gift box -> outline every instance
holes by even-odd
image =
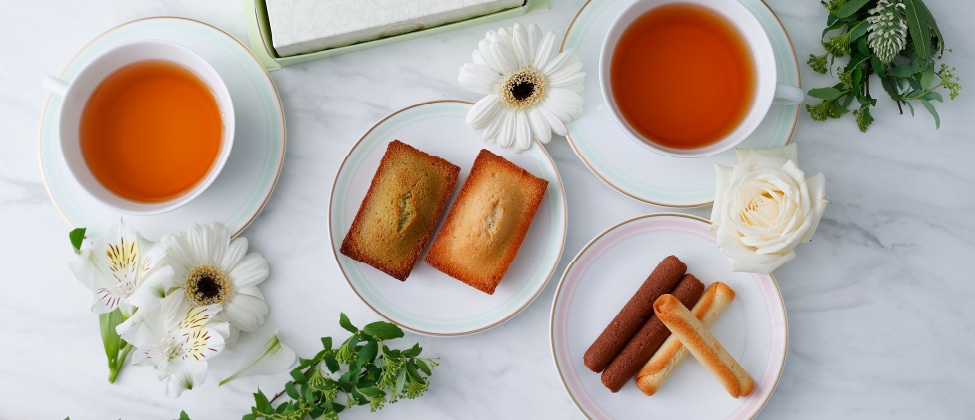
[[[272,69],[397,41],[549,9],[547,0],[244,0],[248,18],[248,35],[251,48],[266,67]]]

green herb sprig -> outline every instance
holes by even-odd
[[[865,132],[874,119],[869,110],[878,101],[871,96],[870,86],[871,75],[877,74],[882,88],[898,106],[901,115],[905,104],[914,116],[914,103],[919,103],[933,116],[936,128],[940,128],[940,118],[932,102],[943,102],[942,88],[948,91],[949,99],[955,99],[961,89],[955,68],[942,63],[936,68],[935,61],[941,59],[945,50],[944,41],[933,16],[921,0],[832,0],[822,2],[828,11],[827,25],[821,36],[825,53],[819,56],[811,54],[807,62],[813,70],[826,75],[835,64],[839,82],[830,87],[811,89],[807,95],[822,100],[819,104],[806,104],[806,109],[813,120],[822,121],[832,118],[839,118],[852,111],[861,132]],[[846,59],[846,65],[837,65],[837,59]]]
[[[390,349],[384,341],[404,337],[403,331],[397,325],[380,321],[371,323],[360,329],[356,328],[344,313],[340,315],[340,326],[353,334],[336,348],[330,336],[321,338],[323,349],[310,359],[299,358],[299,366],[290,372],[294,381],[286,383],[283,390],[270,399],[260,390],[254,394],[255,404],[251,409],[251,413],[244,416],[243,420],[270,419],[302,419],[307,417],[337,420],[340,412],[353,406],[369,404],[371,411],[379,410],[387,403],[394,403],[400,398],[412,399],[421,396],[428,388],[432,369],[438,366],[437,358],[420,358],[422,348],[417,344],[406,350]],[[291,399],[274,408],[273,402],[284,395]]]

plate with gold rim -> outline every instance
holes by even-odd
[[[788,325],[783,300],[772,275],[732,272],[730,264],[717,249],[715,235],[707,229],[711,223],[699,217],[674,213],[655,213],[626,220],[605,230],[585,245],[567,267],[555,292],[550,321],[550,336],[553,356],[558,374],[571,399],[584,414],[591,418],[629,418],[646,417],[648,413],[660,418],[719,418],[734,419],[754,417],[769,400],[783,369],[787,348]],[[754,379],[757,387],[749,396],[733,399],[714,377],[692,356],[688,356],[653,396],[645,396],[631,378],[618,393],[613,393],[601,383],[601,374],[590,371],[583,363],[583,354],[660,261],[671,254],[688,265],[688,270],[706,284],[720,280],[732,288],[736,295],[724,313],[711,327],[711,332]]]
[[[736,161],[733,150],[712,157],[694,158],[675,158],[656,154],[637,144],[624,133],[613,119],[601,93],[598,80],[588,80],[582,95],[586,106],[583,115],[568,124],[567,138],[575,153],[591,172],[612,188],[635,199],[656,205],[680,208],[705,206],[713,203],[715,187],[714,163],[730,165]],[[590,0],[580,10],[570,25],[563,40],[562,49],[571,48],[579,54],[586,74],[598,79],[598,63],[604,35],[617,15],[633,1],[629,0]],[[762,0],[740,0],[758,19],[769,36],[775,57],[779,82],[800,86],[798,61],[788,33],[773,11]],[[772,105],[761,125],[739,146],[745,148],[772,148],[789,143],[798,120],[800,105]]]
[[[236,117],[235,140],[231,154],[219,176],[208,189],[190,203],[167,213],[149,216],[125,216],[125,221],[148,238],[155,240],[166,234],[186,229],[193,223],[222,222],[235,236],[251,223],[266,203],[276,183],[283,164],[286,137],[283,110],[276,90],[267,72],[252,53],[234,37],[211,25],[190,19],[173,17],[159,17],[137,20],[120,25],[103,33],[87,44],[65,67],[59,77],[71,81],[84,65],[105,51],[132,40],[157,39],[180,44],[192,50],[210,62],[224,80],[231,94]],[[71,176],[60,150],[57,119],[62,98],[51,94],[42,114],[39,133],[39,157],[45,184],[51,198],[60,212],[70,225],[106,233],[123,216],[112,211],[85,192]]]
[[[378,314],[407,329],[427,335],[448,336],[471,334],[497,326],[519,313],[537,297],[552,276],[560,258],[566,237],[567,218],[565,197],[561,179],[553,160],[537,140],[530,149],[521,153],[484,143],[478,133],[466,126],[465,117],[472,103],[457,101],[438,101],[413,105],[394,112],[377,123],[358,140],[340,166],[332,188],[329,210],[329,230],[333,253],[343,274],[355,293]],[[480,149],[487,149],[549,182],[546,192],[517,255],[492,296],[486,294],[444,274],[423,261],[425,251],[407,279],[402,282],[364,263],[355,261],[339,252],[341,244],[351,225],[389,142],[397,139],[429,154],[441,157],[461,167],[448,212]]]

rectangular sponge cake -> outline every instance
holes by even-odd
[[[442,272],[488,294],[492,295],[518,252],[547,188],[548,181],[535,176],[509,161],[486,150],[482,150],[475,160],[470,174],[464,183],[440,230],[428,251],[425,261]]]
[[[437,225],[456,184],[460,168],[445,159],[422,152],[398,140],[390,142],[352,224],[339,251],[352,259],[366,263],[401,281],[408,277]]]

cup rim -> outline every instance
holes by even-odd
[[[79,187],[95,200],[116,212],[127,215],[144,216],[166,213],[188,204],[210,187],[218,177],[229,158],[233,147],[236,122],[232,97],[222,75],[202,56],[186,46],[171,41],[155,39],[144,39],[131,41],[105,51],[85,64],[68,84],[58,111],[58,125],[59,147],[69,172]],[[220,148],[208,171],[193,187],[181,194],[165,200],[150,202],[135,201],[116,194],[105,187],[91,172],[84,157],[80,155],[80,137],[75,129],[72,134],[71,126],[77,128],[77,123],[66,121],[69,118],[80,122],[82,111],[92,92],[104,79],[125,65],[151,59],[159,59],[172,62],[190,71],[208,87],[216,102],[221,115],[222,132],[220,140]],[[123,56],[120,63],[103,72],[86,92],[79,93],[80,86],[74,82],[94,71],[97,63],[132,51],[139,53],[134,60]],[[80,109],[71,116],[66,116],[65,104],[79,94],[85,94],[81,99]],[[159,48],[168,49],[167,54],[179,54],[180,62],[159,56]],[[77,153],[78,157],[70,158],[69,153]],[[186,66],[185,62],[193,63]]]
[[[648,150],[660,155],[679,158],[697,158],[717,155],[732,149],[742,143],[759,126],[772,103],[776,85],[775,58],[771,43],[760,22],[746,6],[737,1],[715,3],[707,0],[636,0],[619,12],[610,25],[602,41],[597,67],[599,80],[600,92],[610,114],[619,129],[633,142]],[[675,3],[682,3],[702,6],[718,13],[737,29],[748,46],[755,63],[756,83],[755,90],[750,106],[736,129],[721,139],[703,147],[687,149],[667,147],[641,136],[619,112],[612,90],[609,72],[616,44],[624,31],[638,18],[657,7]],[[734,8],[739,18],[733,18],[726,12]],[[743,28],[742,21],[747,21],[747,26],[753,29]]]

